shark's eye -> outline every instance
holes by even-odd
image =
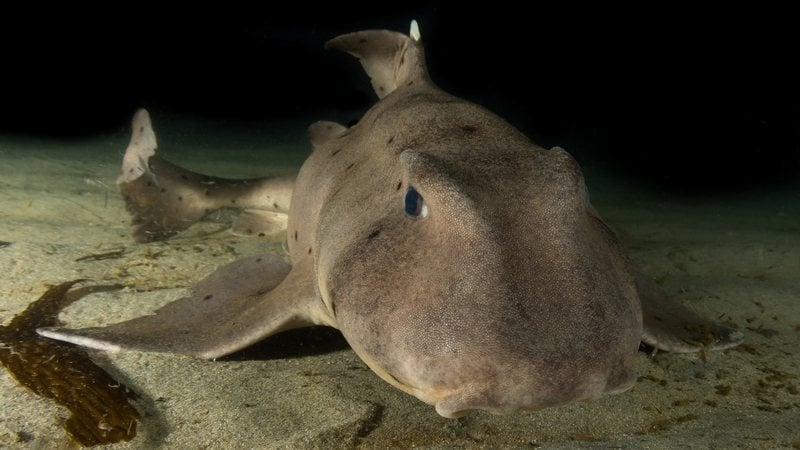
[[[405,195],[404,202],[404,210],[407,216],[414,219],[421,219],[426,217],[428,212],[427,206],[425,204],[423,198],[413,187],[409,187]]]

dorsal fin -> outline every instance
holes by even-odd
[[[311,142],[314,147],[317,147],[322,144],[343,134],[348,129],[344,126],[333,121],[319,121],[310,125],[308,129],[309,137]]]
[[[356,57],[360,62],[371,79],[374,90],[381,99],[400,87],[419,81],[430,82],[425,64],[424,49],[420,41],[418,25],[413,20],[409,37],[401,33],[385,30],[371,30],[342,35],[328,41],[324,47],[344,51]]]

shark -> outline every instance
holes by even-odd
[[[40,335],[97,349],[179,353],[207,359],[221,358],[284,330],[317,325],[336,327],[367,366],[389,384],[435,407],[440,416],[455,418],[477,409],[497,414],[538,409],[625,392],[635,384],[634,360],[642,342],[657,350],[684,352],[729,348],[741,343],[744,335],[730,327],[708,321],[671,299],[632,265],[618,239],[591,204],[582,171],[574,158],[561,147],[543,148],[489,110],[444,92],[430,79],[418,25],[414,21],[408,34],[381,29],[344,34],[327,42],[326,47],[355,55],[368,75],[379,100],[351,127],[325,121],[313,123],[308,130],[313,150],[295,177],[232,180],[195,173],[160,158],[150,116],[144,109],[136,112],[118,183],[133,218],[133,238],[140,243],[168,239],[219,208],[237,207],[242,213],[233,227],[256,235],[285,229],[289,261],[275,254],[247,257],[221,267],[194,285],[189,294],[148,315],[102,328],[39,328]]]

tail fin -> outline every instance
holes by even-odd
[[[132,136],[124,157],[121,171],[117,179],[117,184],[120,184],[132,181],[144,174],[147,170],[147,162],[150,157],[154,156],[157,145],[156,137],[151,124],[151,120],[148,112],[144,109],[139,109],[135,114],[132,123]]]
[[[261,215],[248,215],[238,222],[237,229],[247,231],[251,234],[272,233],[285,227],[284,215],[288,212],[294,177],[283,177],[234,180],[208,176],[196,173],[173,164],[156,155],[156,137],[146,110],[140,109],[134,116],[132,138],[123,159],[122,170],[117,180],[129,212],[132,216],[133,236],[137,242],[148,242],[166,239],[189,227],[213,211],[225,207],[237,209],[252,209],[262,211]]]

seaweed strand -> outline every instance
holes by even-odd
[[[88,293],[120,288],[120,286],[95,286],[83,288],[70,292],[71,287],[82,280],[74,280],[51,287],[21,314],[17,316],[6,326],[0,326],[0,361],[18,382],[42,397],[49,398],[69,409],[71,414],[64,424],[64,428],[74,440],[84,446],[91,446],[131,440],[136,434],[136,427],[140,414],[128,401],[138,398],[136,394],[95,364],[84,350],[73,345],[45,338],[36,334],[36,328],[59,325],[58,314],[62,309]]]

